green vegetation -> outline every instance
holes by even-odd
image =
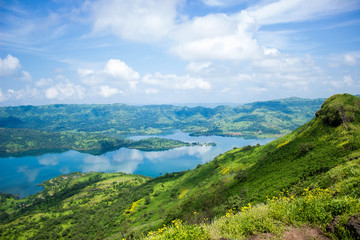
[[[245,239],[252,236],[279,238],[288,232],[304,228],[316,229],[334,239],[359,239],[352,223],[359,224],[360,204],[360,98],[345,94],[334,96],[326,100],[314,119],[289,134],[263,146],[248,146],[219,155],[214,160],[192,170],[169,174],[153,179],[139,176],[116,173],[75,173],[58,177],[44,183],[45,190],[38,194],[19,200],[8,194],[1,195],[1,215],[0,234],[3,239],[123,239],[221,239]]]
[[[236,107],[220,106],[215,108],[193,107],[195,108],[166,105],[132,106],[120,104],[104,105],[56,105],[36,106],[0,107],[0,127],[7,128],[23,128],[54,132],[68,131],[93,133],[114,136],[160,134],[179,129],[197,135],[221,135],[251,137],[272,137],[287,134],[311,119],[325,99],[311,99],[289,98],[287,99],[264,102],[257,102]]]
[[[96,154],[100,154],[110,150],[114,150],[127,145],[129,141],[121,139],[117,139],[112,137],[101,135],[82,133],[54,132],[49,132],[27,129],[20,129],[0,128],[0,156],[14,156],[35,154],[38,155],[48,152],[60,152],[68,150],[74,150]]]
[[[133,141],[125,146],[128,148],[132,148],[144,151],[159,151],[166,150],[174,148],[186,146],[207,145],[214,145],[214,143],[207,143],[203,144],[197,143],[186,143],[181,141],[169,139],[159,138],[146,138],[148,139],[144,139],[137,141]]]
[[[123,138],[123,136],[142,134],[146,135],[166,133],[178,129],[189,132],[194,136],[207,135],[238,136],[247,138],[258,137],[278,137],[288,133],[311,119],[316,110],[320,107],[323,99],[314,100],[295,98],[248,104],[234,108],[227,106],[220,106],[213,108],[196,107],[194,108],[165,105],[153,106],[130,106],[121,104],[105,105],[58,105],[36,106],[0,107],[0,157],[12,156],[37,155],[49,152],[60,152],[68,150],[75,150],[95,154],[99,154],[122,147],[134,148],[146,151],[167,150],[175,147],[188,146],[192,144],[172,140],[155,138],[134,142]]]
[[[121,139],[103,135],[84,133],[56,132],[49,132],[27,129],[20,129],[0,128],[0,157],[31,155],[31,154],[38,155],[50,152],[60,152],[70,150],[77,150],[77,151],[90,153],[95,155],[104,153],[104,152],[118,149],[122,147],[137,149],[145,151],[153,151],[166,150],[178,147],[200,145],[199,143],[188,143],[169,139],[157,138],[149,138],[137,141],[126,139]]]
[[[328,236],[334,239],[357,239],[358,235],[351,227],[346,225],[350,216],[360,213],[359,199],[355,199],[351,197],[332,197],[339,192],[316,188],[311,190],[305,189],[303,195],[295,197],[284,191],[278,196],[274,196],[263,204],[259,204],[254,206],[250,204],[242,208],[240,212],[235,212],[231,209],[223,216],[209,224],[191,225],[183,224],[181,220],[174,220],[170,225],[148,233],[146,239],[219,239],[223,238],[230,239],[247,239],[252,236],[257,235],[262,236],[266,239],[279,239],[288,231],[292,228],[303,226],[319,226],[323,229],[330,228],[330,224],[323,223],[329,223],[336,218],[339,222],[328,232]],[[194,212],[195,217],[198,213]]]

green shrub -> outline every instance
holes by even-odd
[[[189,225],[183,224],[181,220],[177,219],[172,221],[172,224],[168,227],[164,226],[163,228],[160,228],[156,231],[150,231],[147,235],[147,239],[156,240],[156,239],[173,240],[205,240],[210,239],[209,235],[204,227],[203,227],[199,225]]]

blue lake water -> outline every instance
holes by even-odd
[[[193,137],[186,133],[178,131],[168,135],[151,136],[180,140],[186,142],[192,142],[207,143],[214,142],[217,146],[202,146],[182,147],[164,151],[145,152],[137,150],[124,148],[97,156],[74,151],[70,151],[62,153],[51,153],[38,156],[0,158],[0,192],[18,194],[23,197],[33,194],[42,190],[42,188],[37,186],[43,182],[59,175],[69,173],[74,171],[89,172],[121,172],[146,175],[147,176],[156,177],[162,174],[180,171],[195,168],[199,163],[202,164],[212,160],[216,156],[229,150],[235,147],[242,147],[247,145],[266,144],[274,139],[248,139],[233,137],[207,136]],[[136,140],[150,137],[148,136],[136,136],[128,138]]]

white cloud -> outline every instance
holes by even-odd
[[[2,59],[0,57],[0,77],[12,77],[19,80],[26,82],[28,82],[32,81],[32,77],[30,73],[26,71],[23,70],[21,71],[22,66],[21,65],[19,59],[9,54],[8,54],[6,58]]]
[[[45,94],[46,98],[51,99],[63,100],[68,98],[83,99],[85,96],[85,88],[80,85],[77,85],[67,80],[63,80],[65,81],[60,82],[54,86],[50,87],[45,90]]]
[[[269,43],[269,35],[272,43],[277,43],[272,47],[290,48],[288,36],[292,31],[281,32],[275,38],[272,31],[268,32],[266,37],[258,32],[258,28],[262,25],[313,20],[313,19],[354,10],[360,8],[360,3],[355,0],[320,0],[315,2],[308,0],[296,0],[292,1],[284,0],[274,2],[262,1],[256,6],[232,15],[222,14],[211,14],[201,17],[196,17],[191,20],[179,24],[174,32],[174,37],[175,45],[170,48],[171,52],[184,59],[191,60],[249,60],[260,59],[268,55],[276,55],[280,52],[275,48],[270,48],[260,45],[256,38],[260,36],[263,42]],[[204,0],[204,3],[210,6],[219,6],[226,3],[222,1],[212,0]]]
[[[187,76],[186,77],[187,79],[176,84],[175,83],[175,88],[185,90],[194,89],[198,89],[207,90],[211,89],[211,84],[208,82],[200,78],[194,78]]]
[[[167,89],[172,89],[187,90],[196,89],[207,90],[211,89],[211,84],[207,81],[204,80],[200,78],[195,78],[188,75],[180,76],[178,76],[174,74],[166,74],[164,75],[160,73],[155,73],[157,74],[147,74],[142,78],[143,83]]]
[[[112,88],[108,86],[100,86],[100,90],[99,94],[104,97],[107,98],[117,94],[123,94],[123,92],[116,88]]]
[[[93,33],[109,32],[118,36],[124,39],[141,42],[150,42],[159,40],[166,36],[173,26],[177,16],[176,8],[182,0],[111,0],[97,0],[92,6]]]
[[[41,91],[39,91],[39,89],[28,86],[27,86],[23,89],[17,90],[13,90],[11,94],[11,96],[13,96],[17,99],[25,99],[34,98],[38,98],[42,97],[41,95]]]
[[[138,81],[129,81],[128,84],[129,84],[129,88],[132,90],[136,90],[137,88]]]
[[[50,79],[41,78],[41,79],[35,82],[35,86],[40,87],[45,87],[51,85],[53,82],[53,80],[49,78]]]
[[[104,69],[104,73],[110,75],[110,76],[119,78],[127,80],[139,79],[140,77],[139,73],[136,72],[131,68],[124,62],[119,60],[120,59],[110,59],[106,64]]]
[[[303,57],[295,57],[290,55],[278,53],[275,55],[269,55],[265,56],[261,59],[253,61],[252,64],[254,69],[258,72],[265,72],[278,73],[299,74],[304,76],[308,74],[311,75],[317,72],[321,71],[316,65],[310,54]]]
[[[191,72],[197,73],[201,72],[206,69],[210,69],[208,68],[213,64],[210,62],[190,62],[186,67],[186,71]]]
[[[87,85],[95,85],[104,81],[104,79],[99,76],[100,77],[97,77],[95,71],[91,69],[78,69],[77,72],[81,79],[81,82]]]
[[[99,70],[87,69],[78,69],[77,72],[80,78],[82,83],[88,85],[93,86],[102,85],[106,82],[108,84],[120,86],[124,87],[124,81],[126,85],[127,84],[130,89],[136,90],[136,86],[140,77],[139,73],[135,71],[124,62],[118,59],[111,59],[107,61],[103,69]]]
[[[360,4],[358,0],[319,0],[315,1],[309,0],[280,0],[269,4],[269,1],[263,1],[264,4],[259,5],[248,9],[249,14],[255,17],[258,23],[262,25],[306,21],[312,20],[336,14],[343,13],[355,10],[360,8]]]
[[[357,61],[357,57],[351,54],[345,54],[344,57],[345,64],[353,66],[354,65],[356,65]]]
[[[19,69],[21,69],[21,67],[20,62],[18,58],[11,56],[13,55],[8,54],[6,58],[2,59],[0,57],[0,77],[6,77],[11,76],[17,74]]]
[[[352,75],[346,75],[346,77],[345,75],[343,79],[344,83],[345,83],[350,86],[353,84],[353,80],[351,76]]]
[[[212,14],[202,17],[198,17],[188,22],[181,25],[175,35],[175,41],[178,43],[170,50],[175,54],[184,59],[195,60],[214,60],[218,59],[227,60],[243,60],[256,58],[262,54],[262,50],[253,36],[258,27],[254,18],[249,16],[244,10],[240,13],[232,16],[230,16],[223,14]]]
[[[273,48],[265,48],[264,46],[263,51],[264,49],[264,55],[267,56],[276,56],[280,54],[278,50],[279,49]]]

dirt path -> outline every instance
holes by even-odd
[[[320,229],[315,227],[304,226],[300,228],[290,228],[286,231],[283,234],[280,238],[272,234],[267,233],[254,236],[249,238],[248,240],[271,240],[275,239],[286,240],[315,240],[313,239],[320,240],[330,240]]]

